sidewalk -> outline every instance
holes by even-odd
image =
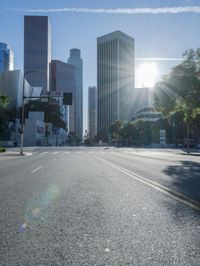
[[[191,149],[190,148],[189,153],[187,153],[187,149],[185,148],[182,149],[178,148],[172,148],[162,147],[164,148],[158,147],[160,148],[144,147],[139,148],[135,147],[132,147],[132,148],[137,150],[138,152],[142,152],[149,151],[157,153],[159,152],[164,153],[172,153],[176,155],[177,155],[200,156],[200,150],[195,149]]]
[[[20,149],[15,149],[17,150],[7,150],[4,152],[0,152],[0,160],[7,159],[16,158],[20,158],[24,156],[29,156],[33,154],[30,152],[24,152],[24,155],[21,155],[20,153]]]

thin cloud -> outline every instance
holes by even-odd
[[[155,57],[157,58],[137,58],[134,60],[139,61],[183,61],[183,59],[181,58],[163,58],[157,57],[159,58]]]
[[[200,6],[174,6],[176,7],[171,7],[151,8],[127,8],[107,9],[101,9],[81,8],[68,8],[48,9],[7,9],[5,10],[12,11],[22,12],[41,13],[55,13],[62,12],[83,13],[89,13],[110,14],[126,14],[130,15],[135,14],[173,14],[190,13],[194,13],[199,14],[200,12]]]

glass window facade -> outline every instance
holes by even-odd
[[[133,103],[133,95],[135,76],[135,64],[134,43],[134,39],[127,35],[119,31],[114,32],[98,38],[97,41],[97,70],[98,108],[98,112],[97,125],[98,131],[102,129],[110,126],[114,121],[119,120],[129,120],[133,113],[132,109]]]
[[[6,43],[0,43],[0,72],[11,70],[15,69],[14,68],[14,56],[12,51],[8,46]]]
[[[44,93],[50,89],[50,73],[51,51],[51,31],[50,24],[49,20],[47,16],[25,16],[24,19],[24,73],[30,72],[34,73],[28,73],[26,77],[30,84],[35,87],[41,87],[43,88],[42,92]]]

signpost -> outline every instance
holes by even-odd
[[[166,144],[166,130],[160,130],[160,145],[165,146]]]

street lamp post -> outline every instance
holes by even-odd
[[[24,100],[26,98],[24,94],[25,88],[25,78],[28,74],[33,73],[39,73],[36,71],[29,71],[25,72],[25,73],[23,77],[23,81],[22,96],[22,104],[21,119],[21,123],[20,138],[20,154],[23,155],[24,155],[23,149],[24,143],[24,121],[25,115]]]

